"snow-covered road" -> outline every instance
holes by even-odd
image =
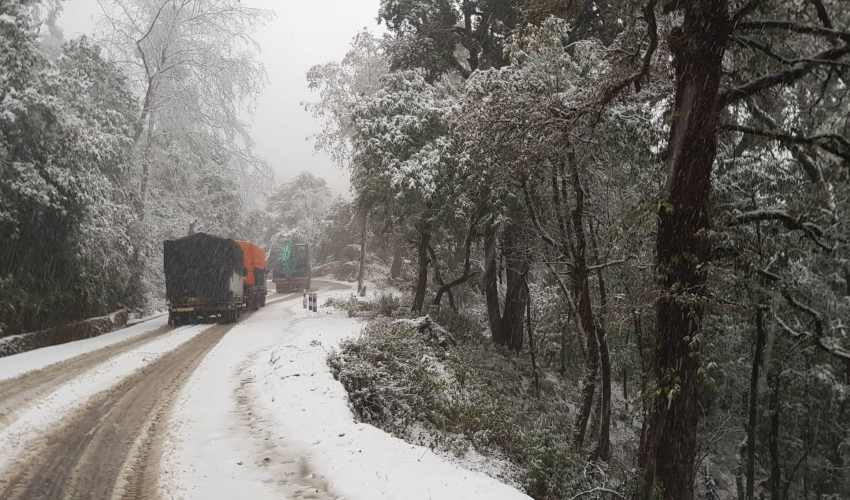
[[[234,498],[269,499],[334,498],[352,500],[397,499],[489,499],[493,500],[528,499],[526,495],[483,474],[462,469],[422,447],[409,444],[374,427],[354,421],[343,386],[334,379],[326,362],[327,353],[346,337],[359,334],[363,324],[334,309],[320,308],[318,314],[304,310],[299,299],[262,310],[232,330],[203,362],[186,387],[170,422],[162,466],[170,472],[160,477],[162,498]],[[320,303],[330,296],[351,294],[347,289],[320,293]]]
[[[487,476],[457,467],[423,448],[403,442],[371,426],[355,422],[341,384],[334,380],[326,363],[327,352],[346,337],[359,334],[363,324],[332,308],[321,308],[317,314],[302,309],[300,295],[270,296],[268,305],[235,325],[199,325],[172,329],[161,317],[102,337],[34,351],[0,360],[0,498],[43,498],[290,499],[529,499],[524,494]],[[347,285],[314,281],[322,304],[329,296],[352,293]]]

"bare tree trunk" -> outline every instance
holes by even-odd
[[[506,340],[509,347],[517,351],[522,350],[524,339],[524,319],[528,294],[525,282],[528,271],[528,259],[525,251],[521,246],[519,239],[519,225],[511,224],[506,230],[503,236],[503,243],[506,265],[506,290],[504,310],[500,325],[503,331],[501,335]]]
[[[780,412],[779,389],[779,368],[773,364],[779,362],[774,356],[768,371],[767,381],[769,393],[769,401],[768,405],[769,419],[768,447],[769,451],[770,471],[768,486],[771,493],[771,499],[779,499],[781,488],[781,458],[779,452]]]
[[[599,431],[599,442],[595,454],[596,458],[607,461],[610,455],[610,430],[612,406],[611,401],[612,392],[611,383],[610,355],[607,340],[607,335],[604,324],[604,320],[607,313],[607,294],[602,267],[598,267],[597,274],[600,297],[600,318],[598,331],[600,362],[602,381],[601,408],[601,419]],[[594,231],[593,223],[589,224],[591,240],[594,247],[595,258],[598,265],[602,264],[596,231]]]
[[[358,276],[358,294],[364,293],[363,286],[363,282],[365,271],[366,246],[368,222],[368,210],[364,209],[364,212],[361,225],[360,252]]]
[[[746,443],[747,451],[746,474],[746,496],[747,500],[753,500],[754,494],[755,456],[755,437],[758,413],[758,393],[759,371],[762,361],[765,342],[765,334],[763,320],[763,310],[761,306],[757,306],[756,311],[756,332],[755,347],[750,384],[748,411],[748,420],[746,430]]]
[[[498,273],[497,250],[497,232],[495,228],[489,227],[485,230],[484,239],[484,251],[485,269],[483,283],[485,291],[489,324],[493,341],[498,345],[503,345],[507,342],[497,336],[500,334],[501,310],[497,283]]]
[[[563,376],[566,371],[566,353],[567,333],[567,329],[569,325],[569,317],[564,323],[561,329],[561,343],[559,357],[559,368],[558,373]]]
[[[526,302],[526,319],[529,338],[529,344],[534,382],[534,394],[536,398],[540,398],[540,388],[538,372],[536,366],[535,349],[533,333],[531,308],[530,291],[527,280],[526,279],[525,284],[526,291],[528,298]]]
[[[568,210],[565,195],[567,188],[567,176],[562,163],[553,164],[552,179],[553,199],[561,236],[560,241],[556,241],[541,224],[527,184],[523,182],[523,192],[531,217],[532,221],[546,243],[561,252],[564,257],[571,258],[570,283],[570,290],[563,290],[568,296],[573,295],[578,319],[585,336],[587,367],[582,384],[582,394],[574,428],[573,443],[574,450],[581,450],[584,445],[588,421],[591,415],[599,370],[599,326],[594,315],[591,297],[586,253],[587,249],[587,239],[584,222],[584,204],[585,194],[578,163],[569,143],[565,149],[568,164],[570,168],[569,178],[575,197],[575,204],[570,213],[569,222],[565,216]]]
[[[430,243],[431,236],[429,231],[424,229],[420,231],[420,240],[418,246],[418,275],[414,299],[412,307],[412,311],[416,313],[421,313],[424,303],[427,287],[427,279],[429,262],[428,253],[428,247]]]
[[[581,179],[577,162],[573,155],[571,150],[568,150],[571,180],[575,197],[575,205],[571,213],[572,229],[574,233],[575,249],[573,257],[573,267],[570,275],[572,284],[577,300],[577,312],[581,326],[585,333],[587,345],[587,370],[583,383],[581,403],[574,432],[574,441],[573,445],[576,450],[582,450],[584,443],[587,423],[590,415],[599,369],[599,347],[598,324],[594,315],[591,297],[587,262],[586,258],[587,244],[584,220],[584,200],[585,194]]]
[[[738,445],[736,455],[736,459],[735,480],[737,496],[737,500],[744,500],[746,495],[745,490],[744,477],[745,460],[744,456],[747,446],[747,438],[745,437]]]
[[[470,258],[472,244],[477,235],[476,226],[478,218],[473,216],[465,238],[463,250],[464,265],[462,275],[449,283],[445,283],[439,278],[436,257],[431,249],[433,259],[435,262],[435,276],[438,280],[440,287],[435,296],[433,304],[439,306],[443,295],[447,294],[452,308],[457,310],[452,292],[453,288],[464,283],[478,273],[470,273],[471,267],[471,262]]]
[[[587,364],[585,376],[582,382],[582,387],[580,403],[574,428],[573,443],[574,450],[580,450],[583,448],[587,426],[593,404],[594,396],[599,368],[598,345],[596,337],[591,333],[586,333],[585,335],[587,354]]]
[[[390,271],[390,275],[393,280],[398,280],[401,274],[402,266],[403,245],[395,245],[393,252],[393,259]]]
[[[441,274],[439,261],[433,247],[429,243],[428,247],[428,251],[431,258],[431,262],[434,272],[434,281],[438,284],[440,288],[436,296],[440,298],[442,297],[443,293],[447,293],[451,309],[457,309],[455,303],[453,294],[450,287],[446,290],[446,284],[443,279]],[[441,304],[435,299],[433,304],[438,306]]]
[[[628,370],[625,368],[623,368],[622,373],[622,393],[626,406],[627,411],[629,407],[628,394]]]
[[[602,404],[601,391],[597,390],[594,395],[591,416],[588,429],[589,439],[599,439],[600,431],[602,408]],[[595,451],[593,454],[594,460],[596,457]],[[597,379],[597,388],[599,384],[599,379]]]
[[[691,347],[691,341],[700,331],[703,307],[697,297],[704,294],[707,277],[705,266],[710,254],[710,244],[704,232],[709,228],[708,204],[711,185],[711,172],[716,154],[716,131],[718,119],[718,92],[729,28],[727,0],[697,0],[681,4],[685,11],[682,29],[671,32],[669,42],[673,51],[677,86],[668,146],[667,179],[661,195],[656,246],[657,271],[661,277],[662,290],[656,304],[657,328],[653,357],[653,370],[658,389],[651,415],[647,442],[640,459],[645,475],[644,497],[648,498],[656,487],[661,487],[665,499],[690,500],[694,498],[694,471],[699,394],[699,357]],[[645,13],[654,20],[654,10],[648,8]]]
[[[147,120],[148,122],[151,113],[155,82],[153,77],[148,77],[147,86],[143,103],[141,115],[134,128],[133,141],[134,145],[138,145],[140,139],[144,130],[144,125]],[[150,135],[150,123],[148,123],[149,137]]]

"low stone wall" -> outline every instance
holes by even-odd
[[[129,318],[129,311],[123,309],[109,315],[86,320],[45,330],[0,339],[0,357],[3,357],[40,348],[94,337],[117,330],[126,326]]]

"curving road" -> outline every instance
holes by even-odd
[[[92,396],[81,408],[63,417],[60,425],[39,441],[38,447],[0,473],[0,500],[75,499],[147,499],[155,497],[162,429],[178,393],[203,359],[235,325],[212,325],[188,341],[149,363],[109,389]],[[0,383],[0,429],[7,427],[21,416],[25,410],[66,383],[120,354],[136,349],[179,329],[163,327],[138,336],[17,377]],[[301,299],[301,294],[287,294],[268,300],[267,306],[286,300]],[[316,289],[336,289],[338,285],[315,281]]]

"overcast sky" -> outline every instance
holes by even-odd
[[[265,65],[269,80],[253,118],[252,135],[255,141],[255,152],[274,165],[277,182],[285,181],[304,169],[326,179],[336,193],[342,194],[348,191],[348,173],[337,168],[326,155],[314,153],[313,142],[306,138],[319,129],[319,124],[301,107],[301,102],[317,99],[307,88],[306,73],[313,65],[341,59],[349,49],[351,40],[357,32],[365,27],[374,33],[383,33],[383,26],[378,26],[376,20],[380,0],[243,0],[246,5],[273,10],[277,15],[276,19],[258,30],[255,36],[262,49],[259,59]],[[68,39],[78,34],[91,34],[100,11],[97,0],[67,0],[59,24]]]

